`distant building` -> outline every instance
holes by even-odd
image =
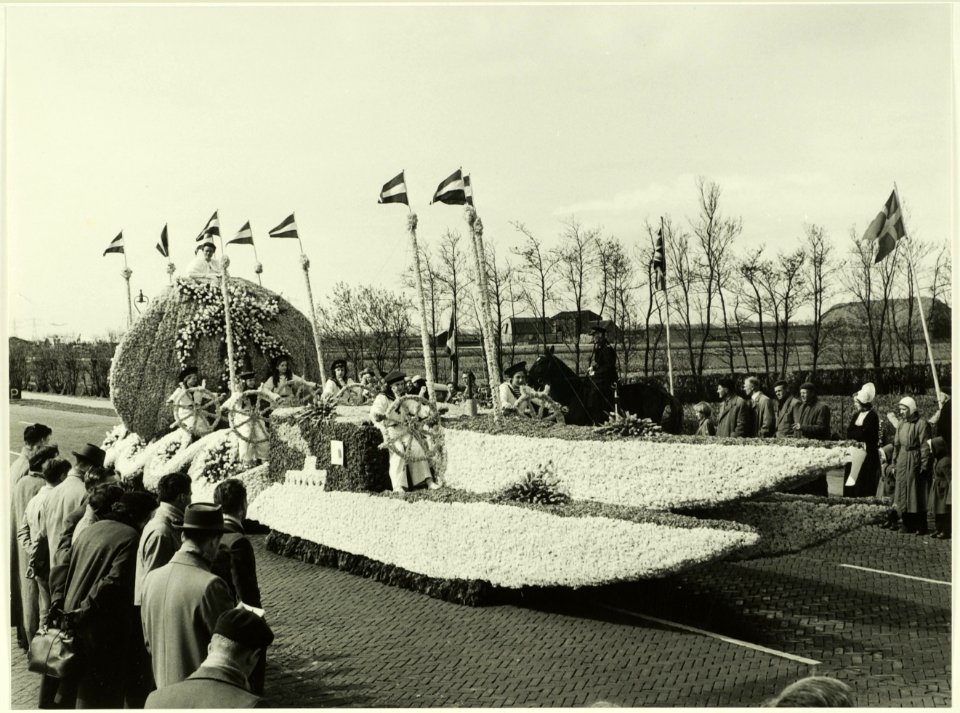
[[[919,301],[914,299],[912,303],[913,313],[913,323],[916,329],[920,329],[919,305],[922,304],[927,321],[931,339],[936,340],[949,339],[951,334],[951,323],[952,319],[951,308],[939,299],[933,300],[929,297],[921,297]],[[845,302],[833,306],[824,313],[823,321],[826,325],[839,323],[855,328],[866,328],[864,305],[860,302]],[[887,304],[886,324],[895,322],[903,328],[909,320],[910,300],[903,298],[891,298]],[[877,317],[883,303],[878,300],[874,304],[872,309],[877,311]]]
[[[578,311],[560,311],[551,318],[553,332],[558,342],[574,341],[577,334],[583,335],[590,333],[592,323],[600,321],[602,316],[591,310],[582,310]],[[608,337],[613,338],[612,330]]]
[[[515,344],[532,344],[540,341],[541,319],[533,317],[509,317],[504,320],[502,327],[502,343],[506,345]],[[552,322],[548,317],[546,321],[547,341],[551,343],[553,329]]]

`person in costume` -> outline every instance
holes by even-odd
[[[422,375],[415,375],[410,381],[408,389],[408,393],[423,398],[428,398],[429,392],[426,380]]]
[[[356,382],[348,376],[347,363],[345,359],[336,359],[331,366],[331,375],[327,380],[324,386],[323,392],[323,396],[327,398],[331,398],[335,396],[345,387]]]
[[[258,385],[256,374],[250,369],[238,375],[241,382],[241,389],[233,393],[224,405],[224,409],[229,409],[230,426],[239,434],[239,457],[245,468],[249,468],[269,459],[269,437],[263,419],[254,418],[259,394],[272,404],[277,402],[280,397]],[[261,411],[261,416],[267,416],[270,411]],[[254,391],[258,393],[245,394],[248,391]]]
[[[373,389],[379,388],[379,380],[373,369],[369,367],[362,369],[359,373],[360,384],[368,388]]]
[[[307,393],[316,389],[318,385],[295,374],[293,362],[289,355],[283,354],[273,359],[272,374],[262,385],[263,389],[274,394],[279,397],[276,404],[281,407],[292,406],[298,406]]]
[[[190,262],[186,269],[185,276],[196,279],[219,280],[222,275],[223,269],[229,265],[229,259],[225,256],[222,262],[213,257],[216,250],[216,245],[212,239],[207,238],[198,244],[195,250],[196,257]]]
[[[858,442],[866,452],[866,457],[861,466],[857,480],[853,485],[846,485],[846,479],[850,475],[852,464],[845,464],[843,494],[847,497],[866,497],[875,495],[878,487],[878,479],[880,475],[880,421],[878,413],[873,407],[876,391],[873,383],[866,383],[853,397],[856,410],[847,429],[847,438]]]
[[[214,424],[210,424],[203,418],[195,415],[193,406],[200,403],[200,396],[190,389],[198,387],[206,388],[206,382],[201,380],[198,369],[194,366],[189,366],[182,370],[177,378],[179,386],[166,401],[174,405],[175,423],[171,426],[176,428],[180,425],[195,436],[199,437],[209,434],[214,428]]]
[[[408,433],[404,427],[386,416],[388,412],[396,401],[406,394],[405,387],[405,374],[400,371],[392,371],[385,377],[386,385],[371,405],[370,416],[374,423],[382,432],[385,440],[392,439],[399,454],[390,449],[389,464],[389,471],[392,487],[395,492],[438,487],[431,474],[430,465],[422,446],[415,438],[410,440],[409,446],[405,445]]]
[[[507,367],[504,371],[505,381],[499,385],[499,394],[500,402],[504,411],[517,412],[516,404],[523,395],[537,393],[534,389],[526,384],[527,371],[525,360]]]
[[[935,530],[930,536],[939,539],[950,539],[952,532],[951,524],[952,502],[951,471],[952,467],[951,458],[946,439],[942,436],[938,436],[927,442],[928,447],[935,462],[929,496],[930,508],[934,512]]]
[[[608,413],[614,410],[614,386],[618,382],[617,361],[617,356],[614,348],[607,339],[608,322],[604,321],[594,322],[591,328],[594,343],[589,363],[588,375],[593,383],[593,388],[589,392],[587,402],[588,411],[593,421],[597,424],[604,422]]]
[[[920,417],[915,400],[911,397],[903,397],[898,404],[898,414],[900,419],[893,442],[893,459],[896,477],[894,503],[900,515],[901,521],[900,532],[924,535],[928,532],[926,499],[927,491],[924,481],[930,457],[930,450],[926,442],[930,440],[930,429],[926,420]]]

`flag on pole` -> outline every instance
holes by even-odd
[[[461,169],[457,169],[454,173],[440,183],[430,203],[440,202],[448,204],[461,205],[466,204],[466,198],[464,182]]]
[[[123,236],[121,231],[110,243],[105,251],[104,250],[103,257],[110,253],[125,253]]]
[[[219,238],[220,234],[218,212],[216,210],[207,222],[204,228],[196,238],[196,242],[200,242],[210,237],[215,236]]]
[[[168,237],[168,228],[166,224],[161,233],[160,240],[156,246],[157,251],[165,258],[169,258]]]
[[[665,252],[663,236],[663,228],[661,227],[658,231],[656,244],[652,259],[651,258],[650,266],[654,272],[655,290],[666,290],[666,273]]]
[[[457,346],[456,321],[456,315],[454,310],[452,308],[446,340],[446,352],[451,356],[456,352]]]
[[[270,238],[292,238],[299,239],[295,218],[293,213],[290,215],[276,227],[268,232]]]
[[[247,221],[241,228],[234,238],[228,241],[226,245],[233,244],[247,244],[252,245],[254,244],[252,232],[249,221]]]
[[[463,178],[465,199],[466,204],[473,206],[473,192],[471,183],[471,179],[469,175],[465,175]]]
[[[383,185],[379,198],[378,203],[382,204],[393,203],[402,203],[409,206],[405,182],[404,171],[400,171],[402,172]]]
[[[869,225],[863,236],[864,240],[877,241],[877,251],[874,263],[878,263],[894,250],[898,241],[906,235],[902,212],[896,191],[892,192],[883,209]]]

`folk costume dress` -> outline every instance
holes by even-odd
[[[345,382],[342,383],[336,380],[335,377],[329,377],[326,382],[323,389],[322,396],[327,398],[331,398],[335,396],[346,386],[357,383],[353,379],[348,377]]]
[[[188,265],[186,269],[185,276],[191,278],[198,279],[219,280],[222,274],[222,266],[220,260],[212,257],[208,262],[203,255],[197,255]]]
[[[880,422],[878,413],[874,408],[867,411],[861,411],[853,416],[847,430],[847,438],[859,442],[861,448],[865,449],[866,457],[861,467],[856,483],[851,486],[844,485],[843,495],[847,497],[870,497],[876,494],[880,477],[880,453],[879,449],[880,431]],[[851,472],[851,463],[846,463],[844,471],[844,484]]]
[[[256,460],[265,461],[269,459],[269,435],[263,420],[251,418],[254,414],[257,401],[257,394],[243,395],[243,391],[236,391],[224,404],[224,409],[230,409],[229,415],[230,425],[240,436],[239,441],[239,456],[242,464],[253,464]],[[269,401],[273,404],[279,403],[280,398],[277,394],[262,388],[258,391]]]
[[[276,380],[272,375],[261,385],[264,390],[274,394],[279,397],[276,403],[276,407],[300,406],[300,395],[305,391],[316,388],[316,384],[294,374],[290,376],[280,375]]]
[[[394,439],[394,447],[404,455],[398,455],[391,450],[389,458],[389,471],[392,487],[395,492],[417,489],[425,486],[431,476],[430,466],[423,448],[415,438],[410,440],[409,449],[405,451],[406,445],[407,429],[399,425],[394,425],[384,418],[395,401],[382,392],[376,396],[370,410],[371,419],[383,434],[385,440]]]
[[[499,396],[501,404],[504,409],[516,409],[516,404],[523,395],[530,394],[536,394],[535,390],[525,384],[514,388],[510,382],[502,382],[499,387]]]
[[[930,452],[926,443],[929,439],[930,428],[927,422],[915,410],[911,415],[899,422],[893,442],[894,450],[893,456],[896,478],[894,504],[903,519],[907,530],[926,530],[927,490],[924,480],[930,457]]]
[[[166,401],[175,405],[175,421],[171,428],[177,427],[181,423],[187,430],[198,438],[209,434],[213,429],[213,425],[209,425],[204,419],[195,416],[191,405],[199,402],[199,396],[195,396],[196,392],[191,391],[182,382]],[[206,381],[200,383],[200,388],[206,388]]]

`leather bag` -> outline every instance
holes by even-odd
[[[64,679],[74,672],[80,661],[78,654],[78,643],[75,637],[67,630],[52,628],[41,628],[31,641],[28,657],[28,667],[31,672],[38,673],[55,679]]]

